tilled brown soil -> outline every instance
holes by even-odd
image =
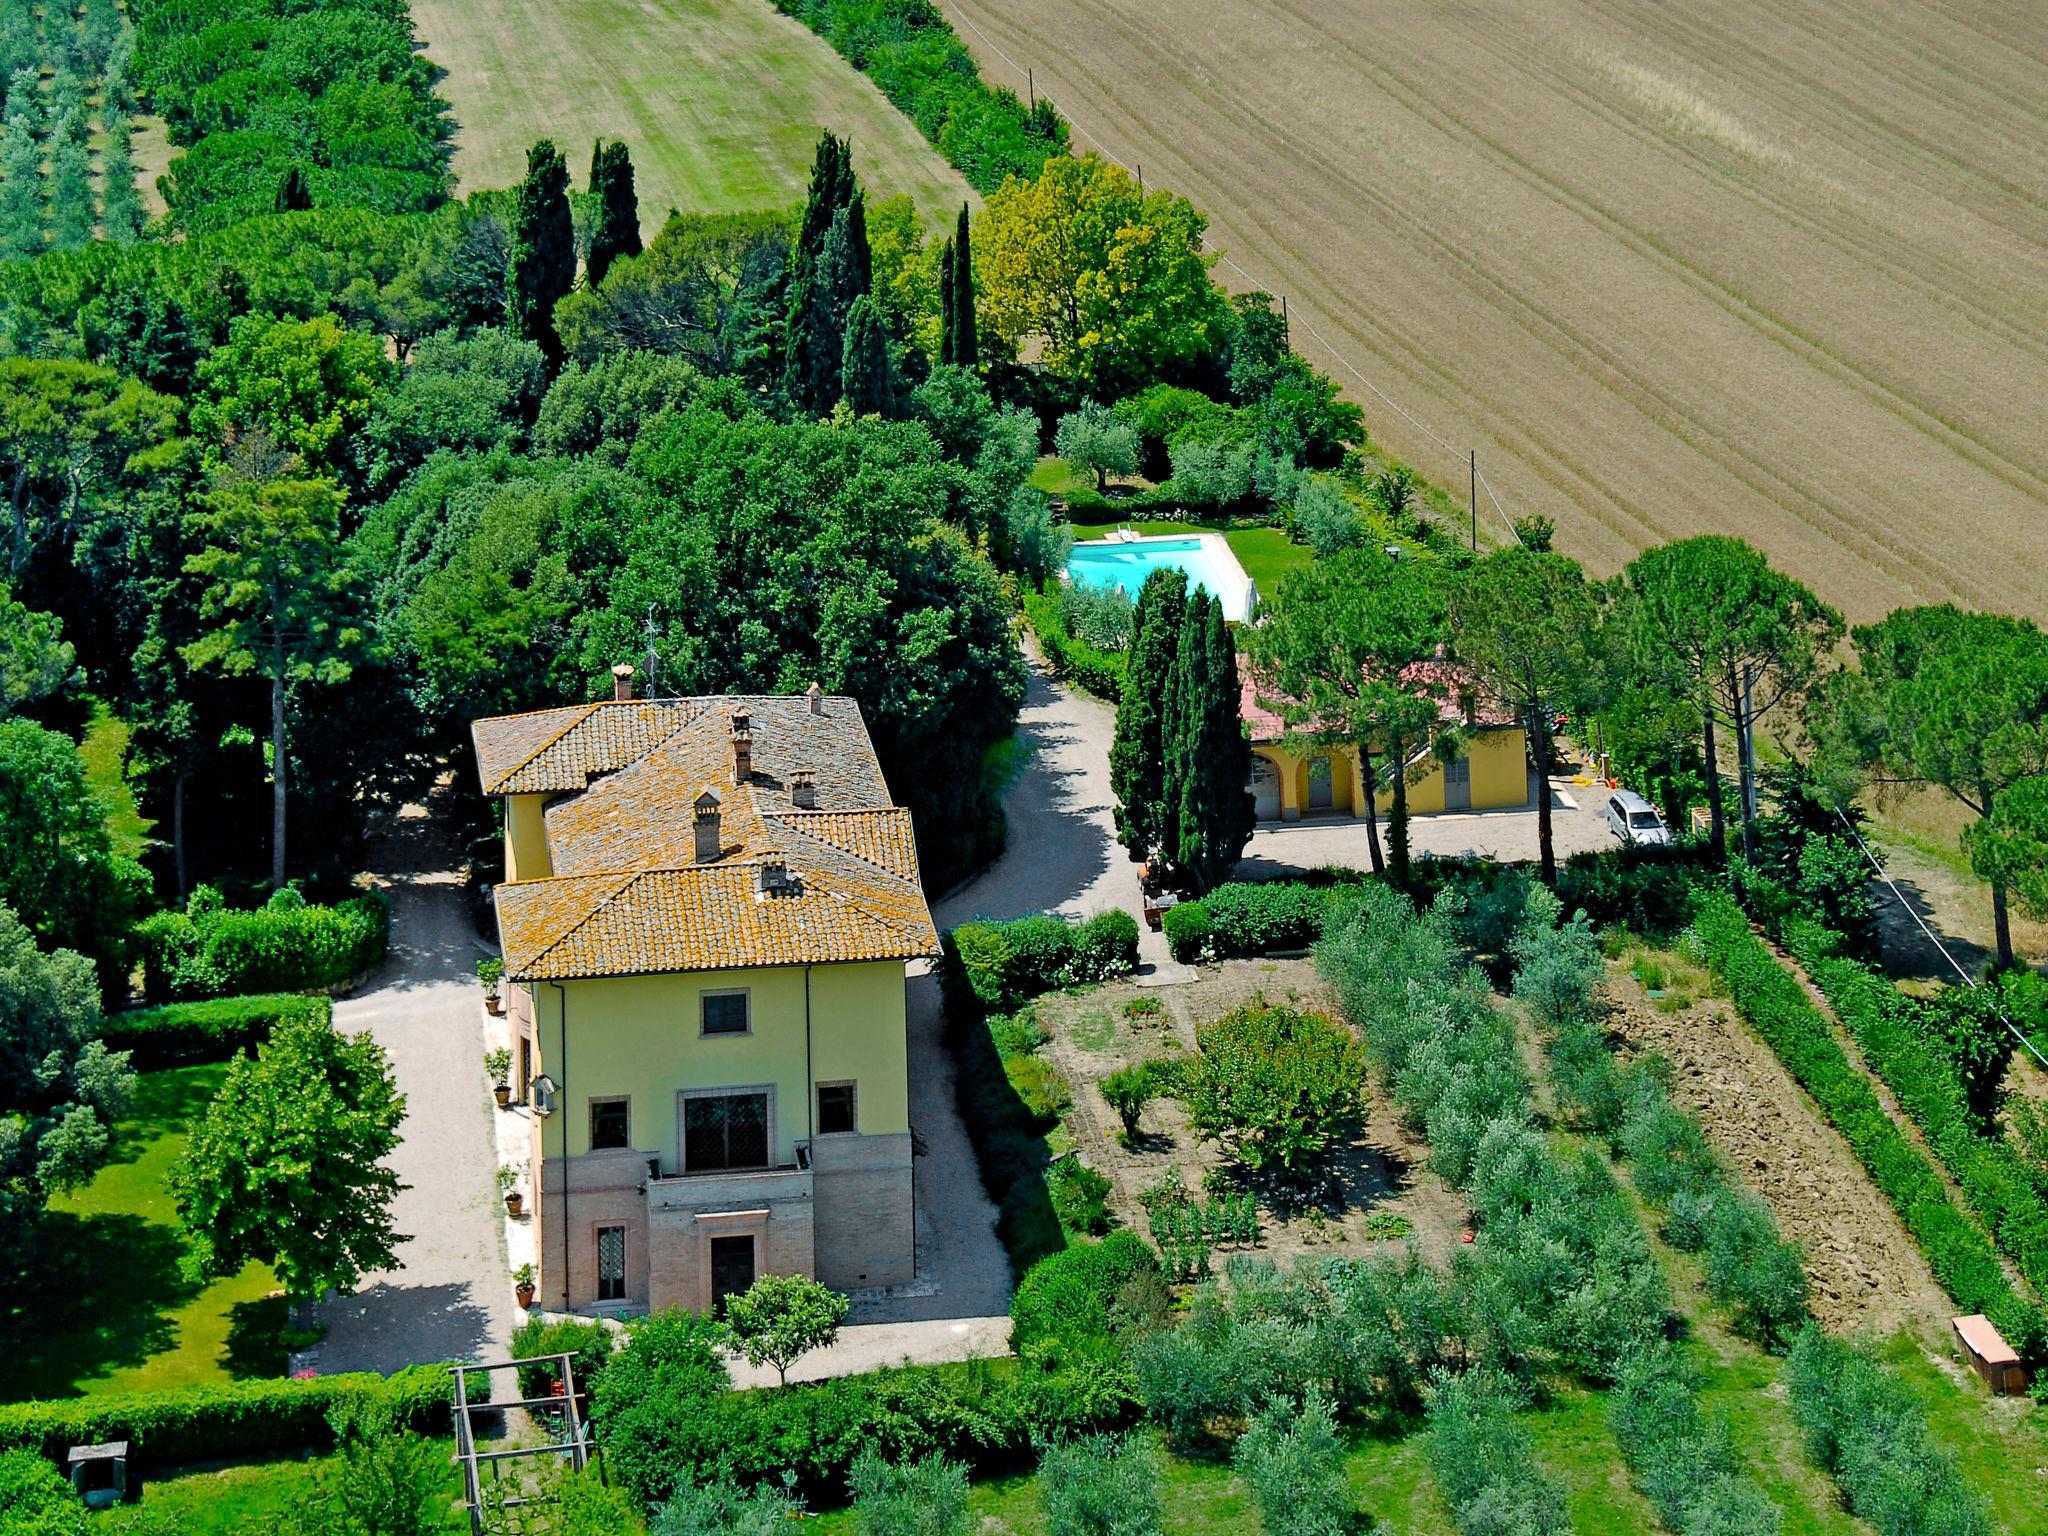
[[[1618,971],[1609,975],[1610,1027],[1632,1049],[1655,1050],[1674,1064],[1673,1098],[1700,1118],[1709,1137],[1741,1178],[1767,1202],[1784,1233],[1804,1247],[1815,1315],[1832,1332],[1869,1328],[1888,1333],[1909,1326],[1922,1333],[1941,1330],[1954,1310],[1889,1203],[1766,1044],[1753,1035],[1724,1000],[1711,999],[1668,1013],[1651,1005],[1631,975]]]

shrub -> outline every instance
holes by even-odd
[[[167,1005],[111,1014],[104,1019],[100,1036],[111,1049],[130,1051],[134,1069],[151,1070],[185,1064],[228,1060],[240,1051],[264,1044],[276,1024],[288,1018],[311,1017],[326,1021],[331,1018],[331,1001],[328,997],[273,993]]]
[[[1029,1010],[980,1020],[978,1010],[953,1009],[950,1021],[956,1097],[975,1152],[984,1186],[999,1208],[998,1233],[1019,1272],[1064,1245],[1064,1236],[1043,1177],[1048,1160],[1043,1133],[1058,1118],[1057,1102],[1049,1098],[1028,1107],[1011,1073],[1015,1067],[1029,1088],[1051,1071],[1046,1065],[1024,1066],[1045,1037]]]
[[[1817,1327],[1805,1330],[1789,1352],[1786,1373],[1792,1408],[1814,1461],[1836,1479],[1851,1510],[1872,1524],[1882,1536],[1988,1536],[1996,1529],[1952,1458],[1931,1437],[1923,1407],[1905,1384],[1861,1348],[1827,1337]]]
[[[571,1366],[579,1397],[587,1403],[619,1339],[611,1327],[602,1321],[567,1318],[551,1320],[536,1314],[529,1317],[512,1336],[512,1355],[516,1358],[567,1353],[573,1356]],[[550,1364],[523,1365],[517,1373],[520,1397],[539,1398],[548,1394],[551,1383],[559,1380],[558,1368]]]
[[[1119,1116],[1126,1140],[1136,1136],[1144,1107],[1159,1093],[1159,1077],[1149,1061],[1129,1065],[1101,1079],[1098,1086],[1105,1100]]]
[[[862,1536],[965,1536],[969,1526],[967,1467],[935,1453],[893,1466],[870,1446],[855,1459],[850,1476],[856,1527]]]
[[[340,1402],[379,1395],[391,1404],[394,1423],[426,1434],[446,1433],[452,1381],[446,1366],[414,1366],[387,1378],[363,1372],[292,1380],[234,1382],[195,1388],[95,1396],[79,1399],[0,1404],[0,1448],[27,1448],[56,1461],[73,1445],[126,1439],[138,1464],[152,1468],[193,1461],[246,1458],[266,1453],[330,1448],[334,1438],[328,1415]]]
[[[1094,1435],[1048,1445],[1040,1455],[1039,1484],[1049,1536],[1159,1536],[1161,1513],[1160,1473],[1150,1446],[1137,1436]]]
[[[1208,958],[1213,929],[1208,909],[1203,902],[1180,902],[1165,911],[1162,920],[1162,929],[1173,958],[1182,963],[1194,963]]]
[[[1555,891],[1564,911],[1584,910],[1594,925],[1620,924],[1645,935],[1668,935],[1684,927],[1690,915],[1695,885],[1713,867],[1710,848],[1683,846],[1630,848],[1609,852],[1588,852],[1570,856],[1561,867]]]
[[[1512,1415],[1519,1401],[1509,1380],[1483,1368],[1458,1377],[1439,1376],[1429,1411],[1427,1450],[1430,1465],[1457,1529],[1468,1536],[1541,1536],[1569,1530],[1562,1491],[1537,1465],[1527,1433]]]
[[[1137,920],[1128,912],[1121,909],[1109,909],[1088,918],[1074,935],[1074,965],[1078,979],[1105,980],[1128,974],[1137,968],[1139,933]]]
[[[1337,894],[1336,889],[1291,882],[1235,882],[1223,884],[1208,892],[1202,899],[1214,936],[1214,949],[1219,956],[1259,955],[1279,950],[1306,949],[1320,938],[1326,917]]]
[[[1197,1032],[1200,1054],[1185,1068],[1180,1094],[1197,1135],[1227,1142],[1238,1159],[1255,1171],[1274,1163],[1290,1173],[1320,1155],[1339,1128],[1359,1109],[1365,1066],[1363,1054],[1349,1030],[1320,1014],[1254,1004],[1243,1006]]]
[[[1109,1180],[1098,1171],[1069,1156],[1052,1163],[1046,1177],[1046,1186],[1062,1228],[1069,1234],[1098,1236],[1108,1230],[1107,1198],[1112,1187]]]
[[[729,1375],[717,1348],[723,1337],[716,1324],[685,1311],[655,1313],[628,1326],[625,1343],[616,1349],[597,1381],[592,1395],[591,1424],[606,1448],[608,1465],[644,1503],[655,1503],[698,1475],[696,1467],[679,1464],[680,1447],[691,1444],[684,1422],[697,1404],[720,1397],[729,1386]],[[703,1469],[707,1475],[716,1465],[708,1460]]]
[[[1026,1358],[1049,1358],[1049,1352],[1097,1346],[1111,1338],[1111,1307],[1132,1278],[1156,1271],[1153,1255],[1136,1233],[1116,1232],[1099,1242],[1079,1241],[1031,1266],[1018,1283],[1011,1308],[1013,1349]]]
[[[727,1472],[711,1483],[682,1486],[654,1512],[648,1536],[783,1536],[804,1514],[803,1503],[765,1481],[750,1491],[742,1489]]]
[[[146,994],[154,1001],[182,1001],[233,995],[331,989],[342,985],[382,960],[388,941],[388,903],[380,893],[368,892],[328,907],[277,901],[253,912],[226,908],[216,893],[203,886],[190,897],[186,911],[160,913],[137,926],[144,957]]]
[[[1338,1434],[1331,1399],[1314,1388],[1297,1403],[1282,1398],[1268,1404],[1238,1441],[1231,1456],[1234,1468],[1251,1488],[1265,1531],[1293,1536],[1349,1536],[1363,1525],[1344,1472],[1347,1447]]]
[[[37,1453],[19,1449],[0,1452],[0,1530],[11,1536],[81,1536],[86,1527],[86,1509],[56,1465]]]

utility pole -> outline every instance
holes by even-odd
[[[1141,202],[1145,196],[1144,181],[1141,161],[1135,165],[1136,175]]]
[[[1035,112],[1035,74],[1033,70],[1027,68],[1027,88],[1030,109]]]
[[[1476,500],[1476,448],[1469,451],[1469,482],[1471,529],[1471,551],[1476,554],[1477,507]]]
[[[1287,296],[1283,294],[1281,298],[1283,325],[1283,337],[1291,343],[1291,331],[1288,314],[1288,303]]]

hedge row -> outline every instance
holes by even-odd
[[[1056,674],[1072,682],[1084,691],[1113,705],[1120,702],[1125,674],[1124,659],[1067,632],[1056,593],[1034,593],[1024,596],[1025,612],[1046,660]]]
[[[1850,1063],[1821,1014],[1792,975],[1751,930],[1746,916],[1729,897],[1715,892],[1701,900],[1691,929],[1704,961],[1723,979],[1743,1017],[1757,1030],[1846,1140],[1922,1249],[1938,1281],[1962,1309],[1986,1314],[2021,1354],[2037,1362],[2048,1344],[2041,1308],[2015,1293],[1987,1239],[1953,1203],[1933,1165],[1900,1131],[1881,1106],[1864,1075]]]
[[[276,993],[173,1004],[116,1013],[104,1018],[100,1036],[111,1049],[130,1051],[133,1068],[149,1070],[194,1063],[222,1061],[265,1042],[276,1024],[295,1017],[330,1021],[333,1003],[325,996]]]
[[[1174,958],[1182,963],[1307,948],[1320,938],[1330,912],[1344,900],[1347,887],[1293,881],[1267,882],[1232,882],[1219,886],[1198,901],[1184,902],[1166,912],[1162,926]]]
[[[371,891],[330,906],[308,905],[287,889],[256,910],[228,909],[210,888],[200,888],[183,911],[158,913],[137,927],[144,958],[146,995],[155,1003],[267,993],[338,988],[379,962],[387,951],[389,908],[383,894]]]
[[[1971,1110],[1949,1058],[1923,1030],[1920,1006],[1870,967],[1836,953],[1840,937],[1816,924],[1795,919],[1785,925],[1784,942],[1817,984],[1862,1051],[1966,1195],[1979,1218],[2038,1293],[2048,1294],[2048,1206],[2026,1163],[2002,1137],[1987,1133]]]
[[[237,1382],[194,1388],[0,1404],[0,1449],[27,1448],[59,1461],[73,1445],[126,1439],[136,1460],[148,1468],[332,1446],[332,1434],[327,1415],[336,1404],[370,1394],[382,1394],[392,1405],[399,1423],[425,1434],[444,1435],[450,1429],[451,1375],[446,1364],[409,1367],[388,1378],[360,1372],[302,1379]]]
[[[993,192],[1008,176],[1036,177],[1047,159],[1067,152],[1068,128],[1044,97],[1028,110],[1012,90],[991,88],[980,78],[975,62],[931,0],[775,0],[776,7],[823,37],[858,70],[872,78],[883,93],[979,192]]]
[[[1008,1013],[1047,991],[1120,977],[1136,968],[1139,936],[1137,922],[1128,912],[1112,908],[1075,925],[1053,916],[1035,916],[1003,921],[972,921],[945,934],[943,975],[950,1006]]]

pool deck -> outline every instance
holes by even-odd
[[[1256,586],[1221,533],[1205,531],[1120,538],[1115,532],[1101,539],[1085,541],[1074,546],[1076,554],[1089,550],[1140,549],[1149,546],[1195,541],[1200,544],[1206,557],[1223,577],[1227,590],[1211,593],[1220,599],[1225,621],[1243,623],[1257,607],[1259,598]],[[1209,582],[1190,571],[1190,579],[1207,589]],[[1063,575],[1071,582],[1071,569]]]

